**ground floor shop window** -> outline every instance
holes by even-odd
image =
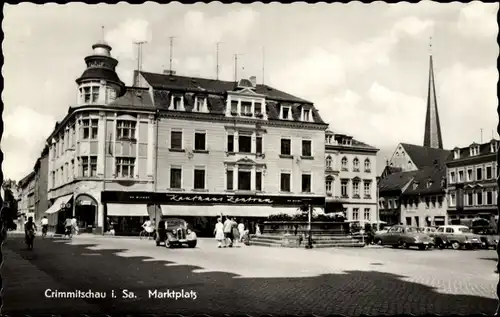
[[[146,220],[149,220],[149,216],[109,216],[107,226],[108,224],[108,230],[115,229],[115,235],[127,235],[125,236],[137,235],[137,237],[142,230],[142,226]]]

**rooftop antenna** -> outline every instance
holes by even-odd
[[[135,45],[137,45],[137,70],[138,74],[141,70],[142,72],[142,48],[143,44],[148,43],[145,41],[137,41],[139,42],[134,42]],[[140,86],[140,76],[137,76],[135,85],[138,86]]]
[[[429,55],[432,55],[432,36],[430,36],[429,43]]]
[[[238,56],[243,54],[234,54],[234,81],[237,82],[237,77],[238,79],[237,75],[238,65],[237,67],[238,63]]]
[[[216,79],[219,80],[219,45],[223,42],[217,42],[216,45]]]
[[[105,42],[104,40],[105,36],[104,33],[104,26],[102,26],[102,31],[101,29],[102,33],[102,42],[104,43]]]
[[[483,128],[480,129],[481,133],[481,138],[480,139],[482,145],[483,142]]]
[[[169,68],[169,72],[171,76],[172,74],[172,65],[173,49],[173,42],[174,38],[176,38],[175,36],[171,36],[169,37],[170,43],[170,51]]]
[[[262,50],[262,85],[264,85],[265,81],[265,49],[263,45]]]

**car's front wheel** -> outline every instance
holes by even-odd
[[[455,241],[451,243],[452,248],[455,250],[461,249],[460,248],[460,243],[456,241]]]
[[[172,248],[173,246],[173,245],[167,238],[165,241],[165,247],[168,248]]]
[[[197,240],[193,240],[195,241],[188,241],[188,243],[187,243],[189,248],[195,248],[197,244]]]

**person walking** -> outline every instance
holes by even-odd
[[[77,235],[78,235],[79,230],[77,222],[77,220],[73,215],[73,218],[71,220],[72,227],[74,231],[74,234]]]
[[[238,229],[240,236],[240,237],[239,241],[241,242],[243,238],[245,229],[245,226],[241,220],[240,223],[238,225]]]
[[[231,223],[232,239],[234,244],[236,245],[236,242],[239,241],[240,241],[240,234],[238,228],[238,224],[235,217],[231,219]]]
[[[225,247],[227,246],[232,247],[232,241],[231,237],[232,229],[232,223],[229,216],[226,216],[226,219],[223,225],[224,234],[225,238]]]
[[[220,218],[218,218],[215,227],[214,231],[215,239],[217,240],[218,244],[218,248],[221,248],[222,246],[222,241],[223,241],[225,237],[224,230],[224,226],[222,223],[222,219]]]

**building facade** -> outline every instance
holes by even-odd
[[[447,176],[449,185],[448,190],[448,198],[449,202],[448,211],[449,216],[451,220],[470,219],[478,217],[483,217],[487,219],[497,216],[497,210],[496,203],[498,194],[498,190],[496,180],[498,173],[498,166],[496,162],[496,158],[499,145],[499,140],[491,140],[490,142],[482,144],[473,143],[469,147],[459,148],[458,147],[453,150],[453,157],[446,163],[447,169]]]
[[[325,207],[327,212],[343,211],[348,220],[366,220],[372,222],[379,220],[378,214],[377,195],[376,155],[379,150],[374,147],[353,139],[350,135],[336,134],[331,131],[326,131],[325,136],[325,180],[326,202]]]
[[[43,150],[40,157],[36,162],[34,168],[35,177],[34,178],[35,183],[34,186],[34,220],[38,223],[45,216],[45,212],[49,208],[48,191],[48,161],[49,149],[47,145]]]
[[[60,225],[64,219],[74,215],[83,230],[100,233],[108,230],[108,219],[113,222],[116,232],[139,232],[145,218],[158,218],[164,215],[186,218],[200,227],[211,227],[214,219],[222,214],[243,218],[262,218],[274,213],[295,212],[304,200],[309,200],[320,211],[324,206],[324,159],[325,155],[324,134],[327,127],[312,103],[265,85],[257,85],[254,77],[234,82],[142,72],[134,72],[134,87],[126,87],[114,72],[118,61],[111,57],[111,47],[103,42],[93,45],[94,53],[85,58],[87,68],[77,81],[77,104],[70,107],[68,114],[56,127],[48,139],[48,195],[51,205],[46,212],[52,225]]]
[[[18,200],[18,211],[21,216],[18,220],[18,228],[21,228],[25,221],[27,221],[29,217],[35,217],[35,173],[31,171],[28,175],[18,182],[18,193],[19,191]]]

